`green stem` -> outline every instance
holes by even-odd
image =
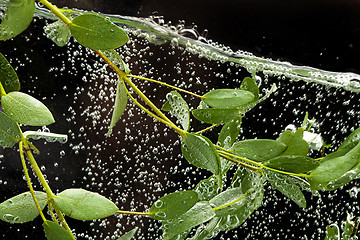
[[[74,240],[75,240],[75,238],[65,219],[62,213],[59,209],[58,210],[54,204],[54,209],[62,225],[71,235]],[[51,204],[53,204],[53,200],[52,199]]]
[[[40,215],[44,222],[46,221],[46,219],[38,202],[32,185],[28,171],[25,160],[23,149],[23,143],[21,140],[19,143],[19,148],[20,156],[24,172],[28,185],[29,189],[31,193],[36,206]]]
[[[147,216],[152,214],[149,212],[136,212],[128,211],[118,210],[117,213],[123,214],[138,215],[142,215]]]
[[[50,10],[66,24],[69,26],[71,26],[73,24],[71,20],[64,15],[57,7],[48,1],[46,0],[39,0],[40,2]]]
[[[220,125],[221,124],[215,124],[211,126],[202,130],[195,133],[196,134],[200,134],[209,130]]]
[[[243,194],[241,197],[235,200],[221,206],[213,208],[213,211],[219,210],[227,207],[240,201],[246,197],[247,195],[248,194]]]
[[[160,81],[144,77],[133,75],[128,74],[127,77],[131,77],[134,78],[151,82],[157,83],[157,84],[166,86],[185,93],[196,97],[201,99],[203,97],[199,95],[183,89],[177,87]]]

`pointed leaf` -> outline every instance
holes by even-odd
[[[103,218],[110,216],[116,213],[118,210],[117,206],[111,201],[104,197],[96,193],[92,192],[82,189],[68,189],[58,194],[58,195],[54,200],[56,206],[66,215],[75,219],[80,220],[91,220]]]
[[[231,121],[239,117],[240,113],[241,113],[239,109],[233,108],[224,109],[216,108],[208,108],[204,109],[196,109],[192,111],[193,116],[198,120],[206,123],[213,124],[223,124]]]
[[[339,237],[339,230],[337,226],[335,225],[331,225],[326,227],[326,235],[324,239],[325,240],[339,240],[338,235]]]
[[[36,218],[39,214],[39,212],[34,201],[32,196],[30,192],[25,192],[20,194],[5,201],[0,204],[0,212],[1,220],[12,223],[22,223],[31,221]],[[47,195],[43,192],[35,191],[35,195],[39,204],[42,210],[46,206],[47,202]]]
[[[0,81],[3,86],[5,91],[8,93],[14,91],[19,91],[20,89],[20,84],[19,79],[15,71],[5,57],[0,53]]]
[[[191,133],[187,133],[183,139],[182,147],[182,151],[184,158],[192,164],[200,168],[206,169],[212,172],[213,174],[218,175],[221,173],[220,158],[214,146],[210,140],[203,136],[197,134]]]
[[[59,20],[45,26],[44,29],[47,37],[53,41],[57,46],[61,47],[66,45],[69,41],[71,35],[68,27],[63,21]]]
[[[111,121],[107,135],[108,137],[111,133],[113,128],[117,122],[118,122],[125,110],[127,105],[127,92],[124,81],[123,80],[119,80],[117,84],[117,88],[116,93],[114,108],[112,116]]]
[[[172,109],[170,104],[169,101],[166,101],[162,107],[161,110],[164,111],[170,111]]]
[[[245,78],[244,78],[240,86],[241,91],[242,90],[245,90],[251,92],[255,96],[255,100],[257,100],[259,97],[259,89],[256,83],[252,78],[248,77],[247,77]]]
[[[129,240],[133,238],[135,234],[138,229],[138,227],[135,227],[135,228],[124,234],[124,235],[117,239],[118,240]]]
[[[284,155],[293,156],[299,155],[306,156],[309,150],[309,144],[303,139],[303,135],[304,129],[300,128],[294,133],[292,133],[292,132],[288,130],[282,133],[280,137],[279,136],[278,141],[285,143],[287,146],[286,150],[280,155]]]
[[[119,47],[125,44],[129,39],[127,35],[121,28],[114,24],[106,18],[98,14],[92,13],[86,13],[76,17],[72,21],[72,25],[69,26],[72,36],[81,44],[86,47],[91,49],[98,50],[114,49]]]
[[[238,142],[235,143],[232,148],[233,148],[235,155],[256,161],[264,161],[270,159],[279,155],[286,149],[286,145],[283,143],[279,141],[267,139],[252,139],[248,140],[245,140]]]
[[[5,5],[7,6],[0,26],[0,40],[7,40],[12,38],[16,36],[25,30],[30,24],[32,20],[35,10],[35,0],[11,0]]]
[[[166,240],[167,239],[174,237],[196,226],[208,221],[213,218],[215,214],[210,205],[208,202],[197,202],[189,211],[177,218],[172,220],[169,224],[163,226]]]
[[[19,123],[32,126],[39,126],[48,125],[54,123],[55,121],[51,113],[47,107],[42,103],[38,100],[27,94],[20,92],[11,92],[1,98],[1,103],[4,111],[10,118]]]
[[[218,141],[218,145],[227,149],[229,149],[234,143],[238,137],[240,133],[242,118],[239,116],[238,116],[232,120],[231,121],[226,123],[222,128],[219,134]]]
[[[348,136],[343,142],[338,149],[338,151],[340,150],[351,149],[355,147],[360,141],[360,128],[358,128]]]
[[[203,95],[202,100],[207,104],[212,107],[217,108],[232,108],[239,107],[243,105],[245,105],[253,101],[255,97],[251,92],[238,89],[216,89]]]
[[[74,239],[72,235],[64,228],[62,227],[58,224],[52,221],[51,221],[48,220],[43,223],[43,226],[47,240],[72,240]]]
[[[21,140],[21,132],[19,127],[17,123],[11,119],[7,117],[7,115],[2,112],[0,112],[0,146],[5,147],[12,147]]]
[[[320,164],[319,162],[311,158],[304,156],[279,156],[269,160],[265,165],[271,168],[294,173],[305,173],[314,169]]]
[[[149,213],[151,218],[158,220],[165,220],[172,219],[178,217],[186,212],[196,204],[199,200],[197,192],[191,190],[185,191],[176,192],[166,195],[155,202],[151,207]]]
[[[185,131],[188,131],[190,127],[190,114],[189,107],[185,100],[182,97],[177,91],[170,91],[172,92],[168,93],[166,97],[169,104],[171,108],[169,113],[176,117],[182,126]]]
[[[306,200],[302,192],[299,188],[291,179],[286,176],[281,174],[275,173],[266,169],[262,169],[262,170],[265,174],[266,179],[270,182],[271,185],[287,197],[289,198],[302,208],[306,208]]]

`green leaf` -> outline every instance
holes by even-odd
[[[129,240],[133,238],[135,234],[138,229],[138,227],[135,227],[135,228],[124,234],[124,235],[117,239],[118,240]]]
[[[265,165],[268,167],[288,172],[297,173],[305,173],[314,169],[320,164],[319,162],[311,158],[304,156],[279,156],[269,160]]]
[[[238,116],[229,122],[226,123],[222,128],[219,134],[218,139],[218,145],[227,149],[229,149],[234,143],[238,137],[240,133],[241,127],[242,117]]]
[[[202,96],[202,100],[208,105],[215,108],[234,108],[242,106],[247,104],[253,101],[255,97],[251,92],[238,89],[217,89],[212,91],[211,91]]]
[[[332,190],[344,185],[356,177],[359,171],[360,163],[360,142],[358,145],[350,151],[344,155],[339,157],[332,158],[328,160],[326,157],[322,160],[317,168],[310,172],[311,177],[308,178],[308,180],[311,185],[313,189],[319,190],[323,188]]]
[[[101,50],[114,49],[119,47],[125,44],[129,39],[126,33],[119,27],[104,17],[98,14],[92,13],[86,13],[76,17],[72,21],[72,25],[69,26],[72,36],[82,45],[88,48],[96,50]]]
[[[238,188],[230,188],[219,194],[209,201],[212,206],[213,206],[213,210],[215,211],[216,216],[220,217],[229,215],[234,214],[238,213],[237,212],[242,206],[246,200],[247,195],[242,192],[240,187],[236,187]]]
[[[0,146],[5,147],[12,147],[21,140],[21,132],[19,127],[16,122],[11,119],[7,117],[7,115],[2,112],[0,112]]]
[[[255,97],[255,99],[258,99],[259,97],[259,89],[256,83],[252,78],[248,77],[247,77],[245,78],[244,78],[240,86],[241,91],[242,90],[245,90],[251,92]]]
[[[211,199],[217,195],[219,190],[220,190],[218,182],[213,176],[199,182],[195,188],[195,190],[198,194],[199,196],[199,200],[204,201],[210,200]]]
[[[43,226],[47,240],[72,240],[74,239],[72,235],[64,228],[62,227],[58,224],[52,221],[46,220],[43,224]]]
[[[335,225],[336,226],[332,225],[331,225],[326,227],[326,235],[324,240],[339,240],[338,235],[339,237],[339,230],[337,226]]]
[[[32,126],[39,126],[48,125],[54,123],[55,121],[51,113],[47,107],[42,103],[38,100],[27,94],[20,92],[11,92],[1,98],[1,103],[4,111],[10,118],[19,123]]]
[[[199,202],[194,205],[189,211],[177,218],[172,220],[168,224],[164,224],[163,227],[165,238],[165,239],[169,239],[178,235],[196,226],[208,221],[213,218],[215,214],[212,208],[208,202],[202,201],[204,202]]]
[[[196,204],[199,200],[198,193],[189,189],[188,191],[184,191],[176,192],[166,195],[155,202],[151,207],[149,213],[151,218],[158,220],[165,220],[172,219],[178,217],[186,212]]]
[[[122,59],[120,55],[113,49],[108,49],[110,50],[103,50],[103,53],[115,64],[123,71],[127,74],[131,73],[130,72],[130,70],[128,66]]]
[[[338,151],[340,150],[351,149],[355,147],[360,141],[360,128],[358,128],[348,136],[343,142],[338,149]]]
[[[23,133],[23,134],[26,139],[30,139],[31,138],[35,140],[41,139],[45,139],[48,142],[53,142],[57,141],[61,143],[66,143],[68,139],[67,135],[61,134],[57,134],[49,132],[33,131],[27,131]]]
[[[241,113],[239,109],[233,108],[222,109],[218,108],[207,108],[205,109],[196,109],[192,111],[193,116],[198,120],[206,123],[213,124],[223,124],[231,121],[238,117],[239,117],[240,113]]]
[[[218,175],[221,173],[220,158],[214,146],[210,140],[203,136],[197,134],[191,133],[187,133],[183,138],[182,146],[181,148],[184,158],[192,164],[200,168],[206,169],[212,172],[213,174]]]
[[[47,37],[53,41],[57,46],[61,47],[66,45],[69,41],[71,35],[68,26],[61,20],[59,20],[45,26],[44,29]]]
[[[166,97],[168,102],[170,106],[170,114],[171,114],[176,117],[182,126],[185,131],[188,131],[190,127],[190,114],[189,107],[185,100],[182,97],[177,91],[170,91],[172,92],[168,93]]]
[[[214,217],[204,226],[199,226],[197,230],[195,235],[191,238],[186,240],[199,240],[212,239],[217,236],[217,235],[221,230],[222,225],[220,225],[220,224],[223,219],[222,217]]]
[[[118,210],[117,206],[113,202],[102,196],[96,193],[92,192],[82,189],[67,189],[60,193],[54,199],[55,205],[66,215],[72,218],[79,220],[93,220],[107,217],[115,214]]]
[[[119,80],[117,84],[116,94],[115,99],[114,109],[112,115],[111,121],[108,132],[106,136],[108,137],[111,133],[113,128],[117,122],[118,122],[125,110],[127,105],[127,92],[124,81],[123,80]]]
[[[32,196],[30,192],[25,192],[20,194],[5,201],[0,204],[0,212],[1,220],[11,223],[22,223],[31,221],[37,217],[39,213]],[[35,195],[39,204],[42,210],[46,206],[47,202],[47,195],[43,192],[35,191]]]
[[[279,141],[267,139],[251,139],[249,140],[245,140],[238,142],[235,143],[232,148],[233,148],[235,155],[252,160],[262,162],[260,161],[265,161],[279,155],[286,149],[286,145],[283,143]]]
[[[171,110],[172,109],[170,104],[169,101],[166,101],[162,107],[161,110],[163,111],[167,111],[167,112]]]
[[[20,84],[19,79],[15,71],[5,57],[0,53],[0,82],[4,88],[4,89],[7,93],[10,92],[15,91],[19,91],[20,89]]]
[[[272,172],[272,171],[266,169],[262,169],[262,170],[265,174],[266,179],[270,182],[271,185],[287,197],[289,198],[302,208],[306,208],[306,200],[302,192],[299,188],[291,179],[284,175]]]
[[[35,0],[10,0],[6,5],[7,7],[4,14],[0,27],[0,40],[7,40],[12,38],[16,36],[25,30],[30,24],[32,20],[35,10]]]
[[[360,219],[359,218],[353,219],[353,218],[352,214],[347,213],[346,221],[342,224],[342,231],[343,231],[341,236],[343,240],[352,240],[354,239],[353,236],[356,236],[356,233]]]
[[[303,135],[304,129],[300,128],[294,133],[292,133],[292,132],[288,130],[283,132],[278,139],[278,141],[285,143],[287,146],[286,150],[280,155],[296,156],[298,155],[305,156],[306,156],[309,150],[309,144],[303,139]]]
[[[261,176],[257,173],[249,170],[241,166],[239,166],[232,179],[231,185],[233,188],[240,187],[242,192],[246,192],[250,189],[252,188],[256,188],[258,185],[262,185],[263,181]]]

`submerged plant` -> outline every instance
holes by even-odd
[[[355,178],[360,174],[360,128],[356,130],[345,139],[337,151],[317,159],[309,157],[309,148],[319,150],[324,146],[321,136],[311,132],[313,122],[306,117],[301,127],[297,128],[293,126],[281,133],[277,139],[254,139],[238,140],[244,116],[276,90],[275,84],[262,97],[256,82],[253,78],[245,77],[237,89],[216,89],[199,95],[161,81],[131,74],[128,66],[114,49],[121,48],[129,39],[125,31],[100,14],[92,13],[81,13],[71,10],[58,8],[46,0],[38,0],[59,19],[45,27],[48,36],[59,46],[65,46],[71,35],[80,44],[92,50],[117,73],[115,102],[107,136],[111,136],[112,130],[125,111],[129,99],[144,112],[175,131],[181,137],[181,149],[183,157],[194,166],[211,172],[212,176],[199,182],[192,190],[179,191],[166,195],[155,201],[147,211],[141,212],[125,211],[104,196],[79,188],[66,189],[55,195],[36,162],[33,152],[39,152],[30,139],[44,138],[50,141],[66,141],[67,135],[32,131],[22,131],[22,126],[46,126],[55,122],[52,114],[46,106],[38,100],[27,94],[20,92],[20,82],[15,71],[4,56],[0,53],[0,91],[2,111],[0,113],[0,146],[11,148],[18,144],[19,154],[29,191],[13,197],[0,204],[0,219],[10,223],[22,223],[31,221],[40,215],[47,239],[75,239],[75,232],[68,225],[65,217],[81,220],[91,220],[105,218],[115,214],[129,214],[149,217],[162,222],[163,239],[208,239],[214,237],[221,231],[228,231],[238,227],[262,204],[264,195],[264,184],[268,183],[302,208],[307,206],[302,190],[313,192],[320,190],[331,191],[343,186]],[[0,27],[0,40],[8,40],[23,32],[31,22],[35,9],[35,0],[10,0],[6,5],[6,9]],[[161,108],[157,106],[133,82],[137,79],[163,85],[173,89],[167,95],[165,104]],[[191,115],[200,122],[212,125],[199,132],[190,132]],[[207,131],[220,125],[221,129],[216,144],[202,134]],[[27,165],[32,168],[36,178],[40,181],[44,191],[34,191]],[[199,106],[192,110],[181,94],[188,94],[200,100]],[[136,233],[137,227],[119,238],[123,240],[132,238]],[[335,229],[327,229],[329,239]],[[47,216],[43,211],[47,207]],[[351,236],[356,230],[352,229]],[[174,123],[171,118],[177,119]]]

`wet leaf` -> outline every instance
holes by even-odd
[[[289,198],[302,208],[306,208],[306,200],[302,192],[299,188],[291,179],[286,176],[282,174],[275,173],[266,169],[262,169],[262,170],[265,174],[266,179],[268,180],[271,185],[287,197]]]
[[[106,136],[108,137],[111,133],[113,128],[115,125],[120,119],[126,108],[127,104],[127,92],[124,81],[123,80],[119,80],[117,83],[117,88],[116,92],[114,108],[113,111],[111,121],[108,132]]]
[[[82,189],[67,189],[60,193],[54,199],[55,205],[66,215],[72,218],[79,220],[91,220],[103,218],[110,216],[116,213],[118,210],[117,206],[111,201],[97,193],[92,192]]]
[[[206,123],[213,124],[223,124],[231,121],[239,117],[240,113],[240,110],[235,108],[222,109],[218,108],[207,108],[205,109],[196,109],[192,111],[193,116],[198,120]]]
[[[360,128],[358,128],[348,136],[343,142],[338,149],[338,151],[342,150],[351,149],[355,147],[360,141]]]
[[[211,91],[202,96],[202,100],[208,105],[215,108],[234,108],[239,107],[243,105],[245,105],[253,101],[255,97],[251,92],[238,89],[218,89]]]
[[[24,192],[1,203],[0,206],[0,212],[1,220],[11,223],[22,223],[31,221],[36,218],[39,214],[38,210],[32,196],[30,192]],[[35,195],[39,204],[42,210],[46,206],[47,202],[47,195],[43,192],[35,191]]]
[[[285,143],[287,147],[286,150],[280,155],[296,156],[300,155],[302,156],[306,156],[309,150],[309,144],[303,139],[303,135],[304,129],[300,128],[294,133],[292,133],[292,132],[288,130],[283,132],[278,139],[278,141]]]
[[[0,26],[0,40],[7,40],[12,38],[16,36],[25,30],[30,24],[32,20],[35,10],[35,0],[11,0],[5,5],[7,6]]]
[[[230,188],[222,192],[213,198],[209,201],[212,206],[213,206],[213,210],[215,211],[216,216],[220,217],[229,215],[234,214],[238,213],[237,212],[243,205],[247,196],[242,192],[240,187],[236,187],[238,188]]]
[[[305,173],[314,169],[320,164],[319,162],[311,158],[304,156],[278,156],[267,161],[265,165],[271,168],[294,173]]]
[[[61,47],[66,45],[69,41],[71,35],[68,26],[62,20],[58,20],[45,26],[44,29],[47,37],[53,41],[57,46]]]
[[[188,240],[197,240],[214,239],[216,236],[221,230],[221,226],[220,224],[223,218],[221,217],[214,217],[204,226],[199,226],[197,230],[195,235],[191,238],[187,239]]]
[[[12,147],[21,140],[21,132],[19,127],[16,122],[11,119],[7,117],[7,115],[2,112],[0,112],[0,146],[5,147]]]
[[[326,227],[326,235],[324,240],[339,240],[338,236],[339,234],[339,228],[338,230],[337,226],[331,225]]]
[[[23,134],[26,139],[30,139],[31,138],[35,140],[41,139],[45,139],[48,142],[53,142],[57,141],[61,143],[63,143],[67,142],[68,138],[67,135],[61,134],[57,134],[49,132],[31,131],[27,131],[23,133]]]
[[[72,240],[74,239],[72,235],[64,228],[62,227],[58,224],[52,221],[51,221],[48,220],[43,223],[43,226],[47,240]]]
[[[133,238],[135,234],[138,229],[138,227],[135,227],[135,228],[124,234],[124,235],[117,239],[118,240],[129,240]]]
[[[170,111],[171,110],[171,106],[169,102],[170,101],[166,101],[162,107],[161,110],[164,111]]]
[[[27,94],[20,92],[11,92],[6,95],[1,97],[1,103],[4,111],[10,118],[19,123],[32,126],[42,126],[51,124],[55,122],[54,118],[48,108],[42,103],[38,100]]]
[[[270,159],[279,155],[286,149],[286,145],[283,143],[279,141],[267,139],[252,139],[248,140],[245,140],[238,142],[235,143],[232,148],[234,151],[235,155],[252,160],[261,162]]]
[[[214,146],[210,140],[203,136],[196,134],[192,133],[188,133],[183,137],[182,147],[182,151],[184,158],[192,164],[200,168],[206,169],[212,172],[213,174],[218,175],[221,173],[220,158]]]
[[[259,89],[256,83],[252,78],[248,77],[244,78],[240,86],[240,87],[241,90],[245,90],[251,92],[255,97],[254,101],[255,99],[256,101],[259,97]]]
[[[190,126],[190,113],[188,104],[186,102],[182,97],[177,91],[172,91],[166,95],[168,103],[170,106],[170,114],[177,118],[181,125],[185,131],[188,131]]]
[[[217,195],[219,190],[220,190],[218,182],[213,176],[199,182],[195,188],[195,190],[198,194],[199,196],[199,200],[204,201],[210,200],[211,199]]]
[[[20,89],[20,84],[19,79],[15,71],[5,57],[0,53],[0,81],[4,89],[7,93],[14,91],[19,91]]]
[[[188,191],[184,191],[176,192],[166,195],[155,202],[151,207],[149,213],[151,218],[158,220],[165,220],[172,219],[178,217],[186,212],[196,204],[199,200],[198,193],[189,189]]]
[[[240,133],[242,118],[239,116],[238,116],[232,120],[231,121],[226,123],[222,128],[219,134],[218,141],[218,145],[227,149],[228,149],[234,144]]]
[[[208,202],[203,201],[197,203],[187,212],[179,217],[175,219],[174,219],[166,225],[163,225],[165,239],[169,239],[178,235],[196,226],[208,221],[213,218],[215,214],[210,205]]]
[[[308,180],[311,185],[313,189],[319,190],[324,188],[330,190],[332,190],[344,185],[356,177],[359,171],[360,163],[360,142],[359,144],[346,154],[339,157],[335,157],[330,159],[326,159],[326,157],[322,160],[317,168],[310,172],[311,177],[308,178]]]
[[[72,25],[69,26],[72,36],[82,45],[88,48],[96,50],[101,50],[114,49],[119,47],[125,44],[129,39],[126,33],[119,27],[104,17],[98,14],[92,13],[86,13],[76,17],[72,21]]]
[[[122,59],[120,55],[113,49],[108,49],[110,50],[103,50],[103,53],[115,64],[123,71],[127,74],[131,73],[130,72],[130,70],[128,66]]]

